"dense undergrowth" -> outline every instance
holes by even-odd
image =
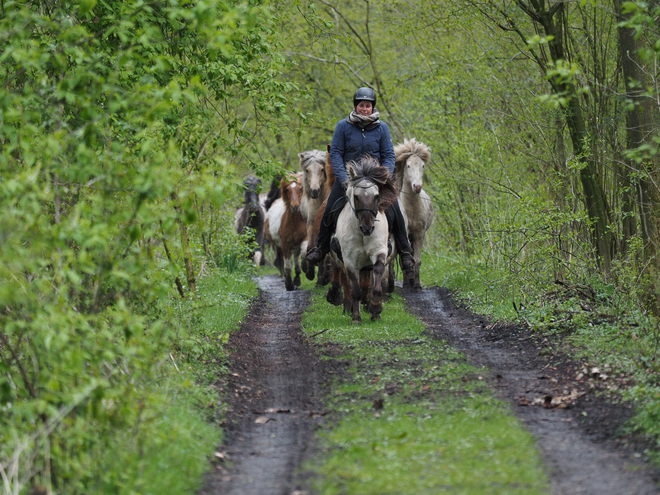
[[[514,419],[507,407],[494,398],[479,375],[479,370],[468,365],[465,358],[445,343],[434,340],[424,333],[424,325],[406,312],[402,299],[395,295],[384,306],[381,321],[350,325],[350,315],[343,315],[340,307],[329,307],[318,288],[302,321],[304,332],[312,335],[327,359],[350,364],[344,373],[331,382],[327,406],[333,412],[330,422],[321,434],[321,455],[306,467],[316,475],[316,489],[322,494],[408,494],[450,492],[471,494],[494,493],[547,493],[548,484],[533,437]]]
[[[541,337],[549,337],[559,348],[589,369],[596,367],[604,373],[603,390],[614,401],[625,400],[634,403],[635,414],[620,433],[634,432],[645,436],[656,447],[646,453],[653,459],[659,460],[660,442],[660,323],[657,317],[643,307],[639,292],[639,285],[621,267],[618,273],[577,277],[575,282],[550,278],[530,285],[529,278],[496,268],[478,260],[459,260],[452,256],[426,254],[423,278],[426,284],[439,285],[450,288],[461,302],[477,313],[489,316],[497,320],[507,320],[530,328]]]

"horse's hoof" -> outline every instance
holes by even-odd
[[[375,316],[379,316],[383,309],[382,304],[373,304],[369,306],[368,310],[369,312],[372,316],[372,320],[373,320]]]
[[[331,287],[326,294],[326,301],[334,306],[338,306],[342,304],[343,298],[341,290],[337,289]]]
[[[301,286],[301,279],[299,275],[296,275],[293,282],[294,286],[299,287]]]
[[[285,287],[287,291],[291,291],[295,290],[295,287],[291,280],[289,279],[290,280],[285,280]]]
[[[361,325],[362,323],[361,317],[360,319],[355,319],[355,318],[351,320],[351,324],[356,325]]]
[[[376,321],[381,320],[381,318],[380,314],[372,314],[371,317],[371,321]]]
[[[315,267],[312,265],[308,265],[308,266],[307,270],[304,270],[305,275],[307,279],[311,281],[312,280],[315,278]]]

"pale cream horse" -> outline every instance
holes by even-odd
[[[395,158],[395,183],[399,191],[399,200],[401,207],[408,219],[407,231],[410,243],[413,249],[413,257],[415,262],[414,273],[414,289],[421,289],[420,276],[421,257],[423,244],[426,233],[432,223],[434,214],[431,198],[423,188],[425,166],[430,158],[430,149],[424,144],[412,138],[394,146]],[[404,287],[407,286],[408,281],[404,279]]]

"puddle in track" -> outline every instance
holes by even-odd
[[[514,326],[503,329],[505,333],[488,332],[480,319],[465,311],[455,308],[447,290],[432,288],[418,292],[406,291],[404,295],[409,310],[419,317],[433,336],[444,340],[468,356],[471,363],[489,368],[491,385],[500,398],[512,404],[512,409],[536,438],[550,477],[553,491],[557,495],[659,495],[660,490],[654,481],[658,473],[634,458],[629,450],[619,448],[615,441],[598,439],[596,435],[587,433],[582,425],[584,416],[590,412],[588,401],[598,401],[588,391],[580,408],[549,409],[539,406],[520,407],[520,397],[561,396],[566,383],[549,379],[543,368],[546,364],[538,356],[538,348],[528,340],[530,336],[517,334]]]
[[[200,494],[257,494],[290,495],[298,490],[297,471],[307,450],[319,402],[320,390],[317,361],[312,349],[302,338],[300,328],[301,315],[308,303],[309,292],[299,290],[287,292],[280,277],[266,276],[258,278],[261,294],[250,314],[231,337],[228,345],[231,374],[228,378],[227,389],[231,397],[231,408],[226,421],[224,445],[219,449],[226,459],[215,466]]]

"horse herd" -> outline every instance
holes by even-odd
[[[364,304],[373,320],[379,319],[382,311],[383,292],[393,292],[395,279],[394,262],[397,255],[395,244],[390,238],[387,219],[383,211],[394,202],[398,201],[404,216],[415,263],[414,270],[404,273],[404,287],[421,288],[419,271],[424,237],[433,219],[433,206],[429,196],[423,188],[424,168],[430,157],[429,147],[413,138],[395,146],[395,170],[393,176],[375,160],[369,157],[347,164],[349,183],[346,193],[347,200],[339,214],[330,254],[315,273],[315,268],[304,259],[308,247],[314,246],[326,201],[335,179],[330,163],[329,152],[314,150],[299,153],[300,172],[288,174],[273,181],[268,194],[257,195],[261,181],[252,175],[245,179],[243,205],[236,213],[235,226],[237,233],[242,234],[247,226],[253,229],[256,246],[253,263],[260,266],[265,263],[263,252],[266,244],[270,244],[276,253],[274,264],[284,279],[286,290],[291,291],[301,284],[301,270],[312,281],[316,275],[318,285],[331,285],[325,298],[334,305],[343,304],[345,313],[351,313],[353,323],[361,323],[360,304]]]

